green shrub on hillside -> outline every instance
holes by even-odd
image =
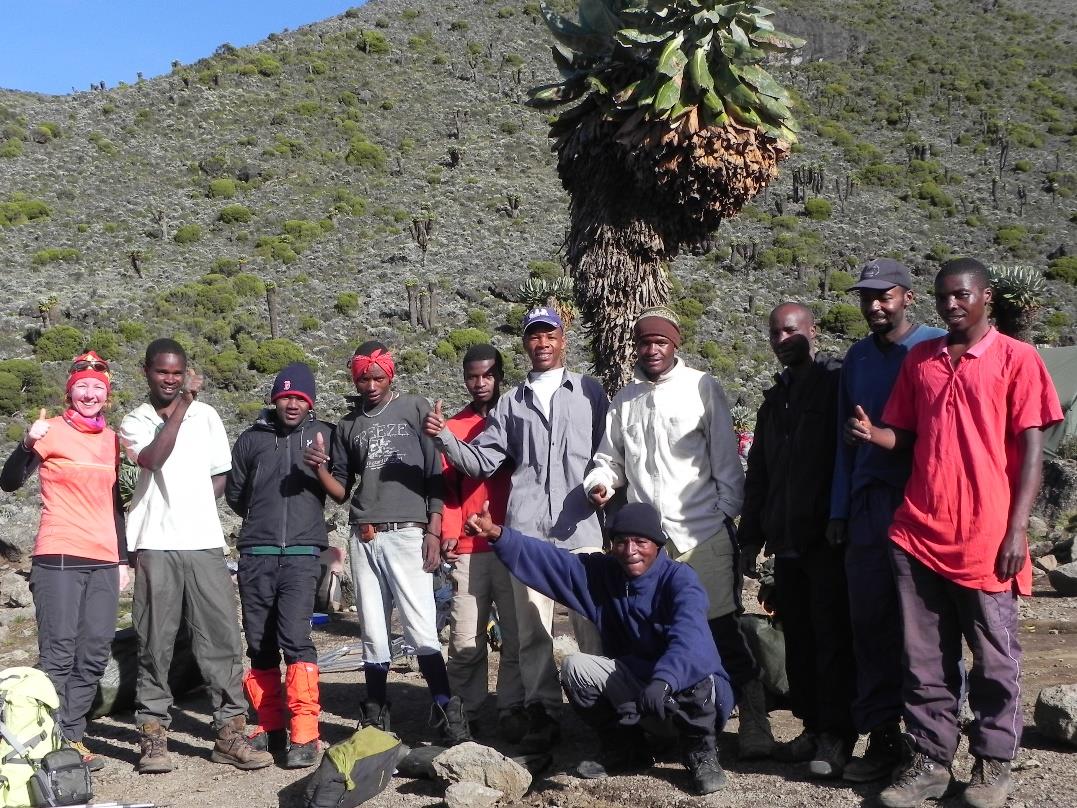
[[[23,152],[23,146],[21,140],[14,138],[9,138],[0,145],[0,158],[14,158],[20,156]]]
[[[79,330],[69,325],[58,325],[48,329],[41,334],[34,345],[34,353],[42,361],[69,361],[84,348],[84,337]]]
[[[342,315],[347,315],[354,312],[358,309],[359,298],[357,293],[353,292],[344,292],[337,295],[334,307],[337,312]]]
[[[1026,228],[1017,224],[1003,225],[996,228],[994,239],[995,244],[1006,248],[1012,251],[1018,249],[1028,234]]]
[[[267,54],[259,54],[251,60],[250,64],[257,73],[265,77],[274,77],[280,74],[282,70],[282,65],[278,60]]]
[[[843,295],[847,293],[852,285],[856,282],[857,277],[847,272],[841,270],[831,271],[829,278],[829,288],[831,293],[835,295]]]
[[[209,198],[222,199],[230,199],[234,197],[237,191],[237,187],[235,181],[229,178],[218,178],[210,181],[207,190],[207,195]]]
[[[381,147],[368,141],[362,136],[357,136],[351,140],[344,161],[349,165],[361,168],[379,171],[384,168],[386,160],[385,152]]]
[[[403,351],[400,357],[400,366],[401,372],[405,375],[414,375],[426,372],[429,366],[429,354],[424,351],[416,349],[408,349]]]
[[[124,341],[129,345],[136,345],[145,342],[148,336],[148,329],[141,321],[122,321],[117,324],[117,330]]]
[[[30,199],[21,194],[15,193],[9,201],[0,203],[0,227],[17,225],[43,218],[47,218],[50,214],[50,209],[42,200]]]
[[[441,340],[435,348],[434,355],[441,360],[448,362],[455,362],[458,357],[457,350],[451,343],[446,340]]]
[[[1063,281],[1073,285],[1077,285],[1077,256],[1066,256],[1050,260],[1045,274],[1048,279]]]
[[[819,326],[832,333],[850,337],[860,338],[866,335],[868,330],[858,307],[850,304],[839,303],[830,307],[819,321]]]
[[[380,32],[367,30],[362,32],[361,39],[361,50],[369,54],[384,54],[389,53],[391,49],[389,41]]]
[[[450,332],[447,337],[448,342],[458,351],[462,351],[476,344],[486,343],[490,343],[490,336],[486,332],[476,328],[468,327],[470,328],[457,329]]]
[[[345,215],[360,216],[364,214],[366,209],[366,200],[353,194],[346,188],[341,187],[336,189],[333,194],[334,203],[330,211]]]
[[[293,342],[287,339],[279,338],[261,341],[250,361],[251,368],[261,373],[268,374],[275,374],[289,364],[296,362],[310,362],[303,350]]]
[[[228,205],[221,209],[218,215],[218,220],[225,224],[242,223],[246,223],[250,221],[252,217],[252,212],[245,206],[238,203],[233,205]]]
[[[36,414],[36,408],[46,403],[49,393],[39,362],[23,359],[9,359],[0,361],[0,415],[11,415],[20,411],[32,411]]]
[[[42,265],[55,262],[74,262],[79,260],[81,256],[80,251],[74,248],[47,248],[33,253],[31,260],[32,264],[37,265]]]
[[[196,242],[201,239],[202,233],[200,225],[196,224],[186,224],[177,228],[173,236],[173,241],[178,244],[187,244]]]
[[[250,298],[260,297],[266,293],[266,285],[261,279],[254,275],[249,273],[241,273],[232,278],[232,288],[239,297]]]
[[[805,213],[810,219],[818,221],[826,220],[830,218],[832,213],[832,208],[831,204],[828,200],[821,198],[813,198],[805,201],[804,206]]]
[[[546,260],[533,260],[528,263],[527,267],[531,278],[542,280],[555,280],[563,276],[564,272],[558,262]]]
[[[110,330],[101,328],[96,328],[91,333],[86,343],[85,347],[93,350],[106,360],[112,360],[117,358],[119,351],[119,340],[116,333]]]

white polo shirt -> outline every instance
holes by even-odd
[[[200,550],[226,547],[212,484],[212,476],[228,472],[231,467],[230,447],[222,421],[214,408],[194,400],[184,415],[173,450],[158,472],[141,468],[127,520],[127,541],[129,551],[148,549],[163,550]],[[144,403],[123,418],[120,429],[120,440],[129,458],[137,464],[139,453],[153,441],[165,423],[150,403]]]

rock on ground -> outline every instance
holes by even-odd
[[[459,782],[449,786],[445,793],[445,801],[448,808],[492,808],[504,796],[502,792],[474,782]]]
[[[1034,719],[1037,729],[1047,737],[1077,746],[1077,684],[1050,686],[1040,692],[1034,710]]]
[[[1077,562],[1070,562],[1047,572],[1049,580],[1053,588],[1060,594],[1064,596],[1077,596]]]
[[[530,772],[493,748],[469,741],[449,749],[434,759],[433,766],[439,778],[451,784],[466,782],[478,783],[502,792],[509,803],[519,800],[530,787],[532,780]]]
[[[0,574],[0,606],[19,608],[32,606],[33,602],[28,582],[26,578],[13,570],[7,570]]]

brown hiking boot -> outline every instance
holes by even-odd
[[[141,753],[136,766],[138,773],[147,773],[152,774],[169,772],[174,769],[172,761],[167,749],[167,730],[158,723],[151,721],[139,726],[139,738]]]
[[[965,803],[972,808],[1001,808],[1006,802],[1011,786],[1011,761],[976,757],[972,771],[970,781],[964,792]]]
[[[211,757],[214,762],[232,765],[243,770],[249,770],[267,767],[273,763],[272,753],[254,749],[245,733],[246,721],[244,716],[237,716],[225,722],[218,730],[217,737]]]

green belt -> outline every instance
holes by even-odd
[[[277,556],[282,555],[289,556],[320,555],[320,549],[310,546],[289,546],[283,547],[268,545],[258,545],[242,549],[241,553],[247,555],[273,555]]]

